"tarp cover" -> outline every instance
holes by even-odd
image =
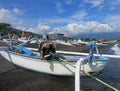
[[[95,44],[95,42],[93,41],[89,41],[91,42],[87,42],[86,46],[90,46]]]
[[[27,55],[31,55],[32,51],[22,46],[16,46],[15,48],[20,50],[24,52],[23,53]]]

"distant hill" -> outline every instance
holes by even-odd
[[[9,34],[7,33],[11,34],[15,34],[20,37],[21,36],[23,31],[18,29],[13,28],[10,24],[4,23],[0,23],[0,32],[2,36],[5,36]],[[28,33],[30,35],[38,37],[43,37],[41,35],[30,32],[24,31],[24,33]]]

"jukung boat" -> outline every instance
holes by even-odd
[[[37,72],[44,73],[52,75],[65,76],[74,76],[75,74],[75,68],[77,61],[83,61],[83,65],[82,63],[80,70],[81,70],[81,76],[84,76],[84,73],[97,73],[101,72],[104,68],[106,63],[106,60],[108,60],[108,58],[104,56],[98,55],[100,56],[94,56],[94,48],[95,43],[93,40],[92,42],[88,42],[87,45],[88,46],[90,47],[90,51],[89,56],[83,56],[67,55],[62,55],[54,54],[50,53],[51,56],[52,54],[52,58],[50,59],[46,59],[46,58],[42,60],[40,58],[40,53],[37,53],[30,50],[24,47],[25,46],[21,44],[16,46],[10,46],[10,45],[4,49],[1,46],[0,50],[0,54],[6,59],[10,62],[20,67]],[[24,53],[19,53],[15,51],[17,50],[21,51]]]

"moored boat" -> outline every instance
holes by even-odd
[[[106,63],[106,58],[101,56],[97,57],[94,57],[93,55],[82,57],[84,56],[76,56],[64,55],[60,56],[56,54],[51,54],[53,57],[50,59],[45,59],[41,60],[40,58],[40,54],[38,53],[34,53],[30,50],[26,48],[22,47],[25,50],[30,51],[27,53],[19,53],[15,51],[10,49],[10,47],[8,50],[7,46],[5,49],[1,48],[0,53],[2,56],[10,62],[14,64],[23,68],[37,72],[51,74],[51,75],[68,76],[74,76],[75,74],[75,68],[77,61],[81,60],[83,61],[83,65],[82,63],[80,70],[81,70],[81,76],[83,76],[85,72],[86,73],[97,73],[101,72],[104,68]],[[16,48],[18,47],[13,47]],[[92,56],[92,60],[91,58]]]

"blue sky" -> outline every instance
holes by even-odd
[[[117,34],[120,33],[120,10],[119,8],[120,4],[120,0],[0,0],[0,22],[1,22],[9,23],[16,28],[41,34],[50,33],[63,33],[67,36],[78,36],[82,34],[86,34],[92,30],[92,33],[101,33],[108,33],[116,32]]]

